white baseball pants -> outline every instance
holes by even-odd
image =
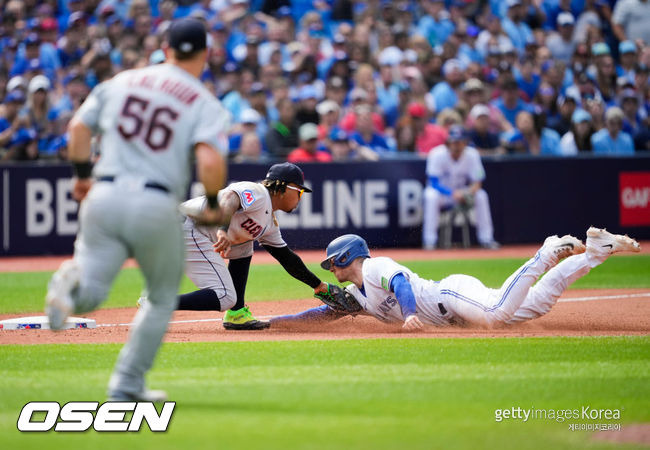
[[[422,241],[424,246],[436,246],[438,239],[438,232],[440,212],[443,207],[452,206],[453,202],[450,196],[445,195],[428,185],[424,190]],[[481,244],[493,242],[493,226],[491,216],[488,196],[484,189],[480,189],[474,196],[475,203],[474,208],[476,220],[477,234],[477,239]]]
[[[604,261],[605,257],[597,259],[585,253],[569,257],[555,266],[541,251],[527,262],[508,278],[500,289],[489,289],[476,278],[465,275],[452,275],[442,280],[438,286],[441,302],[453,316],[471,324],[489,327],[499,324],[509,324],[521,322],[539,317],[549,312],[563,292],[575,281],[589,272],[592,268]],[[536,284],[539,277],[549,269],[548,273]]]

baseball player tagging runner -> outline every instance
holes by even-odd
[[[350,313],[363,312],[385,322],[401,322],[406,330],[418,330],[425,324],[439,326],[470,324],[490,327],[499,324],[511,324],[537,318],[549,312],[560,296],[572,283],[606,260],[610,254],[625,251],[639,252],[640,248],[636,241],[626,236],[611,234],[605,230],[591,227],[587,232],[586,246],[578,239],[569,235],[548,237],[536,255],[511,275],[499,289],[486,288],[477,278],[465,275],[451,275],[439,281],[426,280],[387,257],[370,257],[366,242],[358,235],[344,235],[331,242],[327,247],[326,258],[320,265],[334,274],[339,282],[352,281],[348,287],[324,300],[326,304],[295,315],[282,316],[270,320],[273,326],[289,323],[336,319]],[[546,272],[545,276],[534,286],[535,281]]]
[[[168,63],[124,72],[97,86],[76,114],[71,124],[69,154],[76,172],[73,193],[78,201],[85,197],[80,206],[80,230],[75,243],[74,258],[63,263],[50,281],[46,298],[46,310],[52,330],[62,328],[68,315],[94,310],[105,300],[113,281],[128,256],[136,259],[144,275],[150,299],[138,312],[128,340],[121,352],[109,383],[108,395],[111,400],[140,401],[164,401],[165,392],[146,390],[144,375],[150,369],[177,302],[177,293],[183,270],[184,249],[178,203],[187,193],[192,150],[196,155],[198,177],[206,189],[209,207],[199,217],[206,223],[227,223],[227,215],[218,209],[217,192],[225,183],[227,167],[218,140],[228,127],[229,114],[198,79],[206,60],[206,29],[199,20],[181,18],[170,26],[166,54]],[[92,133],[101,134],[101,157],[93,169],[95,183],[91,182],[90,147]]]
[[[236,182],[219,192],[219,203],[222,210],[232,218],[228,227],[214,227],[198,225],[194,218],[200,216],[207,203],[204,196],[189,200],[181,205],[180,210],[186,217],[184,228],[186,255],[186,274],[200,290],[180,295],[178,310],[227,310],[222,325],[229,330],[255,330],[267,328],[270,322],[257,320],[245,304],[245,291],[249,269],[254,249],[254,241],[258,241],[284,268],[292,276],[313,288],[316,296],[328,291],[328,286],[309,270],[298,255],[291,251],[283,239],[274,212],[278,210],[290,212],[297,208],[303,193],[312,191],[304,185],[304,175],[299,167],[290,163],[273,164],[262,182]],[[230,259],[227,266],[224,259]]]

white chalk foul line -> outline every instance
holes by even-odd
[[[582,297],[559,299],[558,302],[577,302],[584,301],[601,300],[616,299],[637,298],[650,297],[650,292],[644,292],[646,293],[627,294],[598,296]]]
[[[650,297],[650,292],[645,292],[645,293],[610,295],[598,296],[580,297],[559,299],[558,302],[575,302],[599,300],[621,299]],[[222,318],[214,318],[212,319],[198,319],[186,320],[170,321],[169,324],[201,323],[204,322],[222,322]],[[97,324],[97,327],[119,327],[132,326],[132,323],[123,323],[119,324]],[[269,319],[276,316],[257,316],[261,319]]]
[[[222,322],[222,318],[214,318],[210,319],[198,319],[186,320],[170,321],[169,324],[179,324],[190,323],[213,322]],[[134,323],[122,323],[118,324],[97,324],[97,327],[117,327],[132,326]],[[257,316],[258,318],[263,319],[269,319],[276,316]]]

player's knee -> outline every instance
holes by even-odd
[[[489,328],[493,328],[504,324],[514,318],[515,314],[514,312],[511,312],[498,308],[485,315],[486,325]]]
[[[237,300],[237,295],[234,287],[220,286],[211,286],[206,289],[210,289],[215,292],[216,296],[218,299],[221,311],[225,311],[232,308],[236,304]]]
[[[235,306],[237,300],[236,295],[227,295],[219,299],[220,305],[220,309],[221,311],[225,311],[230,309]]]

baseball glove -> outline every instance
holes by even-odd
[[[363,309],[354,296],[346,290],[336,285],[327,283],[328,287],[328,291],[326,292],[315,294],[315,296],[327,305],[336,311],[351,314],[355,314],[360,312]]]

